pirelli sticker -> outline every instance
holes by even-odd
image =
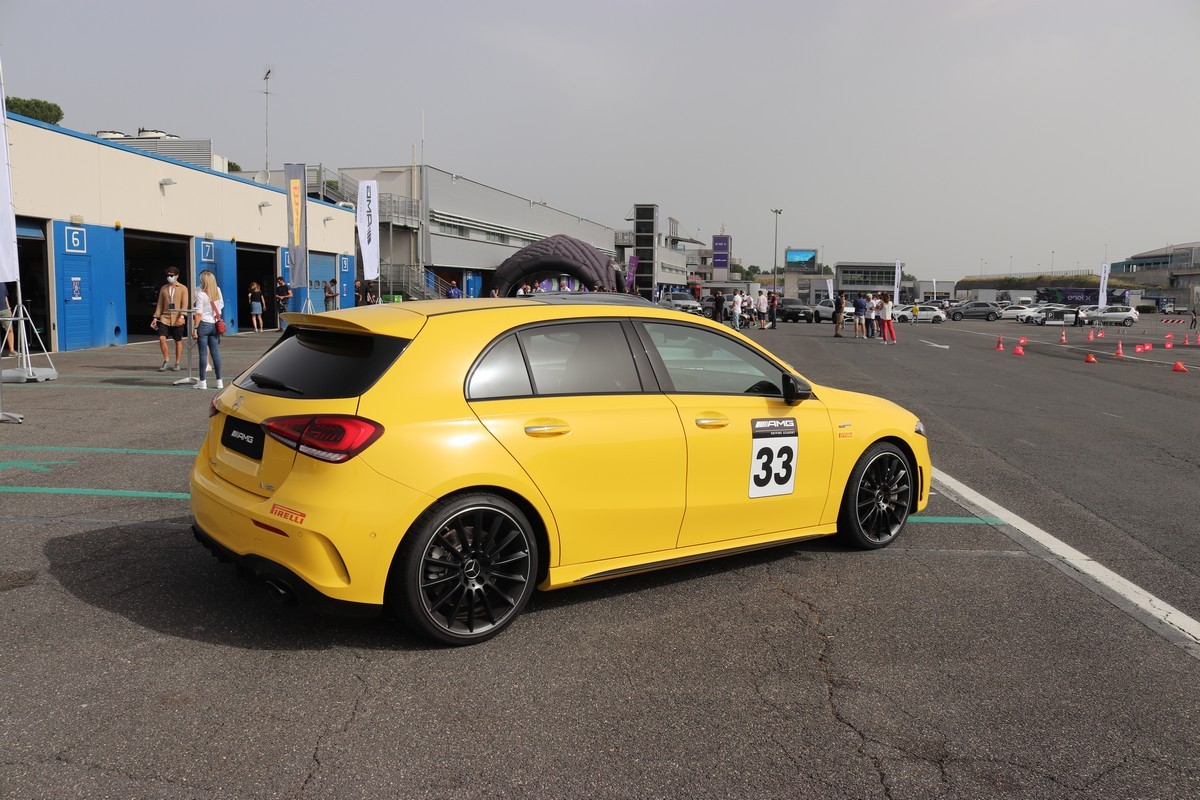
[[[303,525],[306,517],[306,514],[297,510],[283,506],[277,503],[273,503],[270,513],[296,524]]]
[[[798,433],[795,418],[758,418],[752,420],[752,453],[749,480],[749,497],[754,498],[792,494],[794,490],[796,461],[798,450]]]

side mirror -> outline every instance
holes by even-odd
[[[810,387],[795,376],[790,373],[783,373],[783,394],[785,402],[791,406],[797,405],[802,401],[812,398],[812,391]]]

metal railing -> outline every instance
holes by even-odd
[[[419,265],[382,263],[380,267],[380,275],[378,283],[380,297],[386,302],[394,302],[401,298],[405,301],[444,298],[450,284]]]

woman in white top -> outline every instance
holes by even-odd
[[[217,332],[215,322],[223,309],[224,303],[213,272],[206,269],[199,274],[200,284],[197,290],[194,315],[193,338],[196,340],[199,352],[199,372],[200,378],[194,388],[199,389],[207,389],[206,370],[209,350],[211,350],[217,389],[223,389],[222,367],[219,349],[220,336]]]
[[[896,336],[893,321],[893,304],[890,295],[884,293],[880,315],[882,327],[882,336],[881,343],[885,343],[896,344]]]

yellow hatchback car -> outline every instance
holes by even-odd
[[[723,326],[622,295],[596,293],[485,300],[439,300],[357,308],[317,315],[291,314],[283,338],[214,400],[208,432],[190,478],[196,537],[219,557],[264,580],[277,597],[350,613],[377,613],[387,607],[415,631],[445,644],[472,644],[495,636],[518,616],[535,588],[554,589],[837,533],[859,548],[881,548],[896,540],[909,516],[927,505],[932,470],[923,425],[914,415],[884,399],[812,384],[754,342]]]

